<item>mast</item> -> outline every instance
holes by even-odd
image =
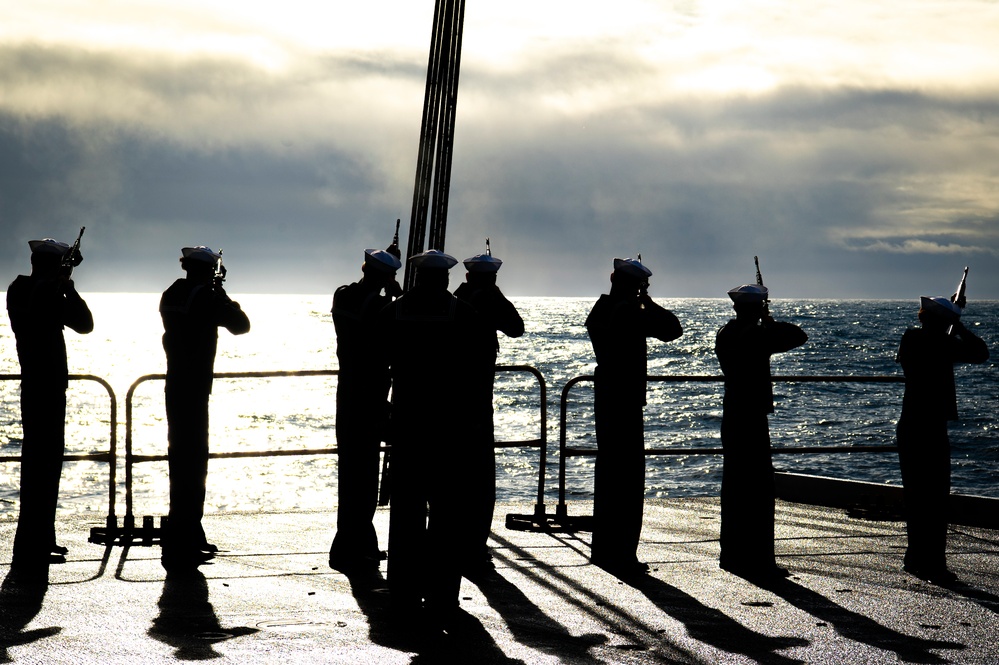
[[[427,71],[427,78],[418,152],[403,289],[410,289],[414,271],[407,259],[427,249],[444,250],[452,162],[465,0],[436,0]],[[429,235],[427,226],[429,212]]]

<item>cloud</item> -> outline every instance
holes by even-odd
[[[643,254],[670,295],[716,295],[752,276],[752,255],[759,254],[770,274],[808,295],[905,296],[913,280],[936,273],[949,284],[953,265],[997,255],[999,198],[999,77],[947,78],[939,70],[892,72],[887,64],[904,60],[900,39],[875,40],[875,25],[830,24],[837,11],[819,8],[828,26],[803,14],[731,17],[728,9],[691,4],[664,23],[658,3],[639,3],[644,21],[620,16],[594,23],[596,8],[581,6],[570,23],[548,31],[512,10],[469,9],[449,210],[448,249],[459,256],[479,252],[486,235],[505,262],[503,280],[514,295],[589,295],[605,289],[612,256]],[[25,264],[23,241],[42,233],[71,237],[87,223],[88,261],[79,278],[101,288],[162,289],[176,271],[176,253],[182,244],[222,245],[234,269],[232,284],[255,290],[327,291],[356,277],[361,248],[387,244],[397,216],[408,224],[425,75],[426,46],[363,40],[338,24],[339,41],[325,45],[299,23],[267,27],[262,15],[227,18],[216,9],[203,17],[171,12],[169,37],[184,42],[184,24],[192,27],[184,48],[169,49],[163,34],[143,49],[135,39],[97,44],[79,38],[0,40],[0,222],[15,241],[0,248],[0,267]],[[961,39],[939,36],[910,47],[921,64],[951,43],[976,72],[980,33],[972,30]],[[919,34],[917,18],[907,13],[896,26],[906,37]],[[814,35],[816,48],[792,58],[792,45]],[[998,286],[996,267],[976,272]],[[954,37],[955,24],[946,21],[940,32]],[[850,5],[846,17],[869,11]]]

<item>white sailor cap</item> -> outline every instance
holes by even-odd
[[[53,254],[63,256],[69,252],[71,248],[67,243],[57,241],[51,238],[47,238],[40,240],[33,240],[28,242],[30,248],[33,253]]]
[[[767,300],[768,296],[768,291],[767,287],[754,284],[746,284],[729,290],[728,294],[734,303],[761,303]]]
[[[639,260],[630,258],[614,258],[613,264],[615,270],[639,279],[645,280],[652,275],[652,271],[642,264]]]
[[[466,259],[462,262],[469,272],[494,273],[498,272],[503,262],[499,259],[489,254],[478,254],[474,256]]]
[[[417,268],[424,270],[429,269],[448,270],[458,263],[457,259],[436,249],[431,249],[419,254],[415,255],[410,259]]]
[[[221,254],[215,252],[206,246],[196,246],[192,247],[183,247],[181,261],[188,259],[206,263],[215,263],[221,259]]]
[[[365,259],[365,265],[380,272],[395,273],[401,266],[401,261],[395,256],[386,250],[378,249],[364,249]]]
[[[961,309],[947,297],[934,297],[920,296],[920,308],[951,322],[955,322],[960,319]]]

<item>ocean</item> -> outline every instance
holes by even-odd
[[[778,470],[900,485],[896,454],[847,452],[853,445],[893,445],[894,428],[901,406],[902,384],[778,383],[771,429],[774,447],[841,446],[845,453],[774,455]],[[335,377],[284,377],[217,380],[211,403],[212,452],[319,449],[335,446]],[[801,325],[811,338],[804,347],[773,357],[774,375],[899,376],[894,355],[903,330],[916,324],[917,301],[855,300],[773,301],[774,317]],[[71,373],[97,375],[110,384],[118,400],[118,515],[124,514],[125,397],[136,378],[165,371],[157,294],[84,294],[94,314],[96,327],[89,336],[66,332]],[[252,319],[252,332],[236,338],[221,330],[216,372],[233,372],[337,369],[335,335],[329,312],[329,295],[233,295]],[[545,499],[551,512],[558,495],[559,396],[570,378],[593,373],[594,359],[583,322],[595,298],[511,298],[525,319],[526,333],[519,339],[500,338],[499,364],[536,367],[546,382],[548,462]],[[956,368],[960,421],[951,424],[953,490],[962,493],[999,497],[997,409],[999,402],[999,301],[971,301],[963,320],[990,344],[993,357],[987,364]],[[207,505],[208,512],[336,508],[337,462],[333,454],[212,460]],[[668,450],[720,447],[721,382],[650,384],[646,412],[646,446]],[[679,316],[686,332],[672,343],[649,342],[650,375],[719,375],[713,335],[733,315],[728,299],[656,299]],[[696,454],[650,456],[647,461],[647,497],[715,496],[720,488],[721,456]],[[539,437],[541,406],[537,379],[527,372],[499,373],[495,390],[495,420],[497,441],[520,441]],[[72,381],[68,394],[67,454],[93,453],[108,449],[110,412],[107,390],[93,381]],[[84,461],[64,464],[59,511],[105,516],[108,502],[108,464]],[[136,387],[133,400],[134,452],[152,455],[167,451],[162,381],[144,381]],[[533,502],[537,497],[538,448],[503,448],[498,451],[498,499]],[[145,462],[134,466],[134,512],[137,516],[166,514],[168,488],[166,462]],[[594,447],[591,382],[577,383],[567,397],[567,444],[574,447]],[[0,381],[0,457],[19,455],[21,442],[17,381]],[[592,456],[567,459],[566,498],[592,498]],[[0,460],[0,517],[17,516],[18,464]],[[6,314],[0,315],[0,373],[17,374],[20,367]],[[457,391],[464,377],[454,376]]]

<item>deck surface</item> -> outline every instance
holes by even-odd
[[[502,521],[507,513],[531,513],[529,505],[498,505],[492,540],[496,574],[477,583],[462,580],[460,628],[444,642],[424,643],[415,627],[389,614],[385,592],[352,583],[326,564],[334,516],[325,512],[208,515],[204,521],[210,538],[225,550],[198,574],[167,577],[159,562],[159,547],[106,547],[86,542],[92,523],[82,519],[58,525],[60,541],[71,549],[67,563],[50,567],[47,585],[23,584],[8,574],[14,521],[0,521],[0,663],[165,663],[194,660],[240,663],[697,663],[999,663],[999,532],[954,526],[949,537],[949,563],[963,583],[947,589],[915,579],[900,570],[905,541],[904,523],[850,519],[843,510],[779,502],[777,516],[779,562],[794,573],[786,583],[767,590],[718,569],[718,504],[716,498],[648,501],[640,558],[653,564],[652,574],[639,581],[623,581],[588,563],[589,533],[510,531]],[[381,541],[385,542],[389,512],[380,509],[376,519]],[[578,501],[569,505],[570,515],[588,514],[591,504]]]

